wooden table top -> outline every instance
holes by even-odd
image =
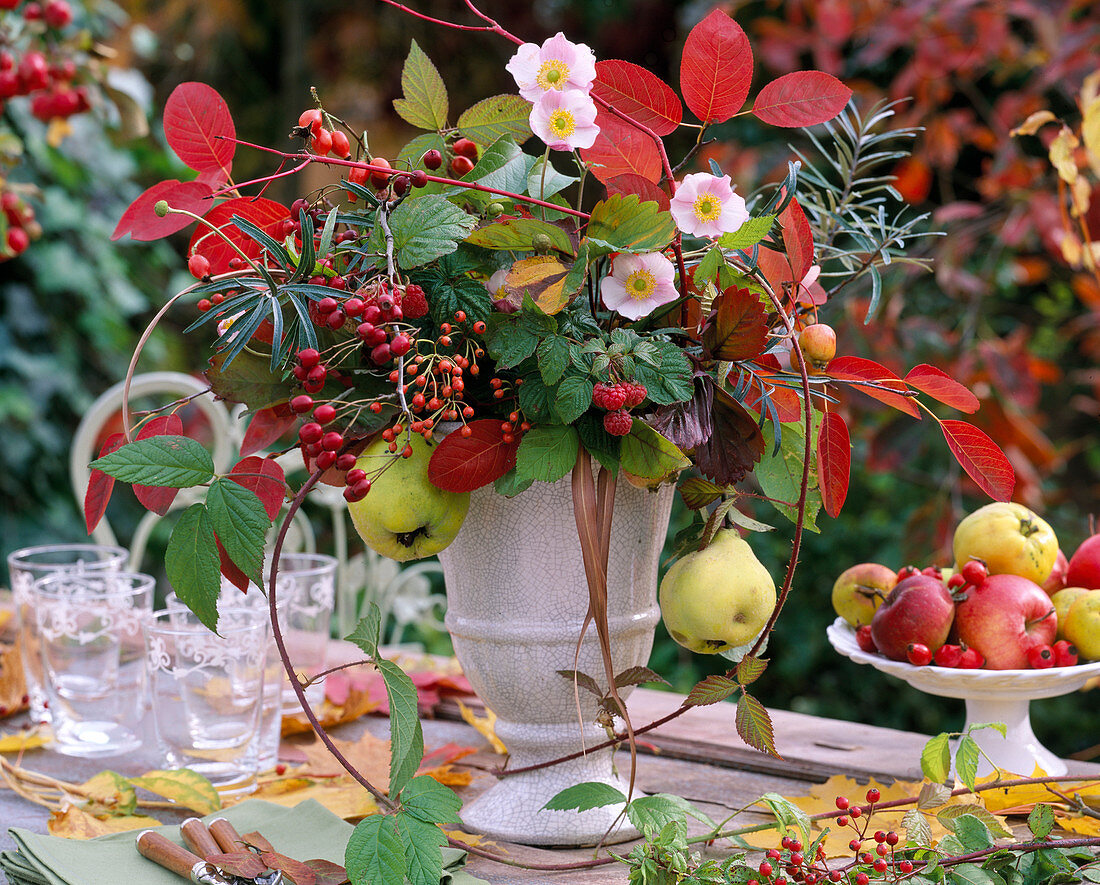
[[[919,754],[928,736],[777,710],[771,710],[780,760],[753,751],[737,738],[733,724],[733,704],[726,703],[696,708],[642,737],[649,746],[639,757],[637,786],[643,792],[666,792],[684,796],[715,819],[722,819],[770,791],[789,796],[806,795],[810,786],[840,773],[864,781],[920,780]],[[569,885],[598,885],[627,882],[627,868],[620,864],[567,873],[527,872],[471,855],[467,869],[495,885],[519,885],[541,880]],[[23,766],[78,784],[106,767],[133,776],[156,767],[156,762],[144,751],[120,759],[75,760],[43,749],[26,753]],[[423,720],[427,748],[451,742],[484,748],[464,761],[487,768],[499,767],[501,757],[493,754],[480,734],[459,719],[455,703],[446,700],[436,708],[436,718]],[[18,797],[8,789],[0,789],[0,849],[14,846],[6,828],[16,826],[45,833],[48,810]],[[639,688],[629,699],[634,723],[651,722],[679,707],[680,695]],[[591,858],[591,850],[552,850],[497,843],[518,861],[559,863]],[[333,732],[346,740],[365,729],[384,737],[389,729],[387,719],[370,715]],[[480,774],[460,793],[468,798],[492,784],[492,775]],[[1071,761],[1071,773],[1100,774],[1100,765]],[[749,811],[737,820],[746,825],[770,820],[770,816]],[[158,809],[156,816],[167,823],[177,823],[190,813],[174,816]],[[4,722],[7,730],[20,722],[18,718]]]

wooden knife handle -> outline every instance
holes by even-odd
[[[205,861],[191,852],[168,839],[161,834],[151,831],[145,831],[137,838],[137,849],[144,857],[181,876],[190,881],[196,865],[206,866]]]
[[[219,817],[212,820],[206,827],[222,853],[232,853],[247,850],[246,842],[227,819]]]
[[[181,836],[189,848],[202,859],[222,853],[222,850],[204,823],[199,818],[189,818],[180,825]]]

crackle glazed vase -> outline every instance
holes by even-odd
[[[578,669],[605,685],[604,667],[595,627],[590,624],[575,658],[588,603],[588,589],[574,515],[570,477],[555,483],[536,483],[513,499],[496,494],[490,486],[473,492],[468,515],[455,541],[438,556],[443,566],[448,600],[446,622],[458,658],[473,688],[497,717],[496,733],[509,750],[508,769],[527,767],[605,742],[607,734],[597,722],[597,698],[581,689],[579,718],[574,682],[556,671]],[[603,749],[562,764],[504,777],[461,810],[464,825],[491,837],[535,845],[586,845],[598,843],[619,816],[621,804],[580,812],[543,810],[546,803],[562,789],[581,782],[600,781],[626,792],[629,761],[622,755],[623,779],[613,769],[611,749]],[[660,613],[657,603],[658,560],[664,543],[675,487],[667,483],[655,491],[637,488],[620,479],[616,490],[608,566],[608,610],[615,673],[647,663]],[[616,837],[630,837],[634,832],[619,830]]]

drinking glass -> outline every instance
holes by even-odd
[[[167,768],[188,768],[205,776],[220,792],[230,794],[255,790],[258,764],[255,740],[263,702],[263,680],[269,642],[268,623],[258,610],[243,610],[218,621],[218,633],[211,632],[188,610],[174,609],[158,612],[146,625],[145,638],[152,700],[153,722],[159,751]]]
[[[120,572],[92,571],[83,573],[59,572],[40,579],[32,585],[32,597],[46,700],[51,713],[56,750],[67,755],[86,757],[117,755],[134,750],[141,745],[139,730],[145,704],[145,662],[141,630],[151,614],[155,581],[150,575]]]
[[[124,568],[129,555],[125,549],[119,547],[84,544],[66,544],[29,547],[11,552],[7,557],[15,614],[15,628],[21,650],[21,656],[32,718],[34,722],[50,722],[50,714],[46,702],[40,647],[33,607],[32,586],[36,580],[58,572],[110,571],[117,572]]]

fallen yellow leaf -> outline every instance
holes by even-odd
[[[134,787],[126,777],[113,771],[108,770],[101,772],[79,786],[79,790],[88,800],[82,809],[95,816],[110,815],[125,815],[132,814],[136,807],[136,795]]]
[[[1026,814],[1038,803],[1056,804],[1063,801],[1044,784],[1028,784],[1016,786],[983,790],[980,795],[988,810],[995,813],[1004,813],[1008,812]],[[1100,780],[1087,781],[1083,780],[1079,782],[1063,782],[1051,784],[1052,788],[1065,795],[1077,794],[1083,797],[1100,797]],[[978,783],[990,783],[994,778],[990,776]]]
[[[506,849],[502,848],[497,843],[486,839],[483,835],[470,834],[460,830],[454,830],[443,827],[443,832],[449,837],[472,847],[490,848],[498,851],[506,855],[509,853]]]
[[[129,779],[132,785],[149,791],[201,814],[209,814],[222,808],[222,800],[214,786],[204,777],[188,768],[177,770],[162,770],[147,772],[142,776]]]
[[[71,839],[85,840],[108,834],[160,826],[161,822],[147,816],[133,815],[99,818],[73,805],[67,805],[61,810],[52,812],[47,824],[48,832],[53,835]]]
[[[472,773],[468,770],[456,770],[453,765],[446,764],[423,770],[418,773],[432,777],[440,783],[452,787],[468,786],[472,780]]]
[[[44,746],[52,740],[52,736],[48,728],[37,727],[0,736],[0,753],[15,753]]]
[[[261,799],[287,807],[293,807],[308,799],[314,799],[334,814],[346,820],[353,821],[379,812],[379,807],[364,787],[349,776],[332,778],[316,779],[301,777],[293,777],[262,783],[258,790],[241,799]]]
[[[1084,836],[1100,836],[1100,819],[1083,816],[1070,818],[1058,818],[1057,823],[1060,828],[1069,832]]]
[[[332,740],[337,749],[360,774],[381,790],[385,790],[389,780],[390,758],[390,741],[378,738],[366,732],[355,741]],[[318,738],[307,741],[296,740],[288,742],[288,746],[301,753],[304,758],[303,764],[292,773],[297,776],[343,776],[347,771]]]
[[[504,744],[495,734],[495,728],[496,714],[486,706],[484,717],[480,717],[463,703],[460,699],[456,699],[463,719],[487,739],[495,752],[499,754],[506,755],[508,751]]]

